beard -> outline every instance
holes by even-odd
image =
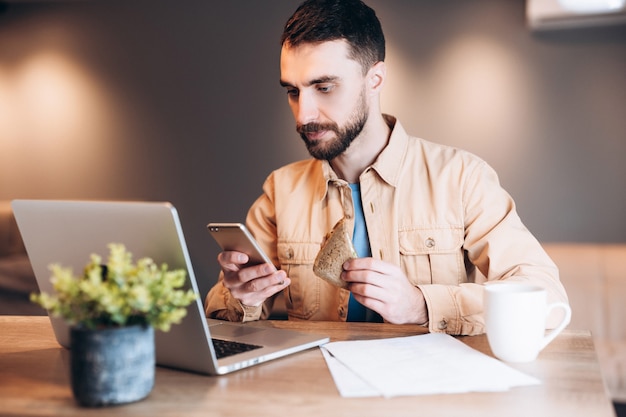
[[[314,122],[303,125],[297,125],[297,130],[304,142],[310,155],[316,159],[330,161],[340,155],[347,150],[356,137],[361,133],[368,118],[368,107],[365,98],[365,94],[362,92],[358,103],[346,124],[340,128],[335,122],[321,123]],[[305,133],[321,131],[323,130],[335,132],[336,137],[328,142],[316,141],[310,141]]]

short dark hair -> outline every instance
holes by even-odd
[[[281,45],[297,46],[302,43],[316,43],[344,39],[348,42],[350,49],[350,58],[355,60],[361,64],[364,74],[374,64],[385,59],[385,40],[380,22],[374,11],[360,0],[305,0],[288,20],[285,25],[281,40]]]

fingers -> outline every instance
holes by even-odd
[[[243,266],[248,262],[248,256],[244,253],[232,251],[226,251],[218,254],[218,260],[223,272],[223,284],[230,291],[233,296],[245,305],[253,306],[257,306],[264,302],[264,300],[282,290],[290,284],[290,280],[286,275],[285,271],[277,270],[273,265],[268,263],[246,267]]]
[[[408,283],[408,281],[402,271],[394,265],[378,260],[371,258],[360,258],[350,260],[345,263],[341,278],[345,281],[349,283],[349,289],[355,298],[361,303],[374,310],[379,312],[385,308],[384,306],[399,295]]]
[[[279,277],[284,275],[284,270],[282,275],[274,273],[278,272],[274,266],[270,264],[261,264],[253,266],[245,267],[240,269],[234,273],[229,274],[229,279],[235,278],[241,285],[245,285],[253,281],[256,281],[260,279],[268,278],[274,276]],[[254,285],[251,285],[251,288],[254,288]],[[273,282],[275,284],[279,282]]]
[[[394,274],[402,270],[393,264],[384,261],[369,257],[365,258],[356,258],[350,259],[343,264],[344,271],[352,271],[365,270],[382,274]]]
[[[355,258],[345,262],[343,266],[343,272],[341,278],[347,282],[352,283],[364,283],[379,286],[388,284],[388,277],[405,277],[401,269],[392,264],[372,258]],[[386,282],[381,281],[386,278]]]
[[[240,269],[244,264],[248,262],[249,258],[245,253],[234,251],[225,251],[218,254],[217,260],[221,267],[225,271],[236,271]]]
[[[231,294],[242,303],[249,306],[257,306],[263,303],[268,298],[284,289],[290,284],[290,280],[286,276],[285,272],[280,270],[261,278],[256,278],[245,282],[238,286],[230,287]]]
[[[344,270],[341,278],[350,283],[349,288],[357,301],[380,314],[386,321],[397,324],[404,323],[417,323],[421,324],[428,320],[428,313],[424,297],[420,289],[412,284],[400,268],[392,264],[370,258],[348,260],[344,265]]]
[[[345,263],[341,278],[345,281],[349,283],[349,289],[358,301],[375,310],[373,303],[384,302],[388,296],[388,292],[394,285],[393,280],[395,269],[393,265],[371,258],[360,258],[350,260]]]

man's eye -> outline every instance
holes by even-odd
[[[332,91],[334,87],[333,85],[319,85],[317,88],[318,91],[322,93],[328,93]]]
[[[287,89],[286,91],[288,96],[295,97],[297,97],[299,93],[300,92],[296,89]]]

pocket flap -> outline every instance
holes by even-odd
[[[462,227],[454,227],[446,226],[444,227],[414,228],[399,231],[399,246],[401,254],[406,255],[417,255],[454,252],[462,247],[464,238],[464,231]]]
[[[313,264],[316,256],[320,249],[320,243],[298,242],[278,242],[277,246],[279,259],[281,264]]]

